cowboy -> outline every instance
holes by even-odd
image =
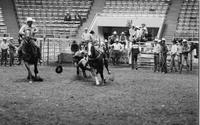
[[[91,35],[88,31],[88,28],[85,28],[83,33],[81,37],[83,42],[85,42],[86,46],[91,40]]]
[[[171,57],[171,64],[170,69],[172,73],[174,67],[175,71],[176,73],[177,71],[175,58],[177,54],[178,48],[176,44],[176,43],[175,39],[173,42],[172,40],[172,45],[170,53]]]
[[[182,40],[178,40],[180,41],[177,41],[177,54],[178,66],[178,70],[180,70],[180,68],[182,61],[182,48],[183,48],[182,44]]]
[[[38,54],[40,61],[39,59],[40,64],[42,62],[41,58],[41,54],[40,49],[33,41],[36,41],[35,35],[38,31],[39,30],[35,27],[37,26],[32,25],[35,20],[31,17],[27,17],[26,24],[25,24],[20,28],[19,33],[22,37],[24,39],[29,38],[33,39],[29,41],[36,47],[39,54]],[[22,48],[24,44],[24,42],[26,41],[22,40],[20,45],[18,49],[18,53],[21,57],[22,52]],[[30,32],[30,33],[27,32],[31,31]]]
[[[119,36],[118,36],[116,31],[114,31],[112,35],[108,38],[110,44],[113,45],[111,44],[115,43],[116,39],[119,39]]]
[[[10,65],[11,67],[14,63],[14,55],[16,48],[14,44],[14,39],[12,38],[10,38],[9,49]]]
[[[188,52],[189,54],[190,48],[189,47],[186,39],[183,40],[182,53],[182,62],[180,66],[180,72],[181,74],[182,70],[183,67],[185,62],[186,68],[187,66],[187,71],[189,71],[188,57]]]
[[[161,48],[159,42],[158,44],[158,39],[155,39],[154,42],[153,52],[154,54],[154,72],[159,71],[159,55]]]
[[[7,42],[7,38],[4,37],[2,42],[1,43],[0,47],[1,49],[1,67],[3,65],[3,61],[4,63],[5,67],[7,63],[8,51],[9,47],[9,43]]]
[[[114,41],[116,42],[111,45],[113,48],[113,53],[112,51],[113,55],[112,53],[113,57],[112,59],[113,61],[113,65],[117,64],[118,65],[119,64],[119,60],[121,55],[121,50],[122,52],[123,47],[121,43],[119,43],[119,39],[117,39]]]
[[[168,49],[165,43],[165,38],[162,38],[161,43],[161,50],[160,54],[161,58],[161,72],[166,73],[167,73],[167,55]]]
[[[135,66],[136,70],[138,69],[137,62],[139,52],[140,54],[139,46],[136,42],[136,40],[133,40],[133,43],[131,48],[132,58],[132,68],[133,70]]]

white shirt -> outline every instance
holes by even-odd
[[[112,46],[114,47],[113,50],[122,50],[123,47],[121,43],[113,43]]]
[[[34,37],[35,33],[39,32],[37,31],[39,30],[35,27],[37,26],[32,25],[30,28],[27,24],[25,24],[20,28],[19,33],[19,34],[23,34],[27,36],[30,35],[30,37]],[[29,29],[31,31],[29,35],[27,32]]]
[[[0,47],[2,49],[8,49],[9,47],[9,43],[8,42],[4,43],[4,41],[2,41]]]
[[[134,30],[136,29],[130,28],[129,31],[130,37],[132,37],[136,36],[137,32],[137,31]]]
[[[174,44],[173,46],[172,44],[171,50],[171,54],[176,54],[178,50],[178,48],[176,44]]]
[[[159,44],[154,44],[153,51],[155,53],[160,53],[160,50],[161,48]]]
[[[87,40],[91,40],[91,34],[89,33],[85,33],[85,31],[82,35],[82,40],[87,41]]]

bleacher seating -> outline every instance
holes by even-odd
[[[74,15],[72,15],[76,12],[78,12],[82,19],[82,20],[86,20],[87,18],[93,2],[92,0],[15,0],[15,4],[19,23],[21,26],[24,22],[25,24],[26,17],[32,17],[36,20],[36,24],[40,30],[40,36],[43,36],[43,34],[52,35],[55,37],[56,35],[58,36],[62,35],[66,36],[75,36],[77,32],[77,31],[81,24],[80,21],[75,20],[73,19]],[[64,17],[67,11],[68,12],[69,12],[69,10],[72,16],[72,21],[64,21]]]
[[[6,33],[7,32],[7,28],[4,21],[3,15],[2,12],[3,14],[2,9],[0,6],[0,34]]]
[[[100,14],[106,16],[106,15],[110,16],[112,15],[131,16],[138,15],[142,15],[149,16],[147,15],[160,16],[165,16],[167,12],[169,5],[171,1],[172,0],[106,0],[105,2],[105,6],[102,13]]]
[[[177,37],[196,38],[198,38],[199,28],[199,3],[198,5],[199,1],[197,0],[184,0],[182,4],[182,7],[177,21],[178,21],[177,25],[176,34]]]

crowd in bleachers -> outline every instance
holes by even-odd
[[[5,33],[7,30],[7,28],[4,21],[2,9],[0,6],[0,33]]]
[[[54,35],[55,34],[64,34],[70,36],[75,36],[82,22],[80,21],[83,21],[87,19],[89,11],[90,11],[93,1],[91,0],[66,0],[68,1],[62,0],[56,0],[52,1],[44,0],[28,0],[30,1],[24,0],[15,0],[16,11],[17,13],[19,24],[21,25],[23,24],[26,17],[32,17],[36,20],[37,24],[36,24],[40,30],[39,32],[40,32],[38,37],[42,37],[42,34]],[[65,15],[69,12],[71,16],[71,20],[65,20]],[[79,18],[79,20],[77,20],[77,15]]]
[[[199,27],[199,1],[197,0],[184,0],[182,4],[181,10],[178,18],[177,22],[177,24],[178,22],[176,31],[179,35],[180,33],[180,37],[193,37],[197,38],[198,37]]]
[[[145,0],[106,0],[105,5],[105,6],[101,15],[124,15],[122,16],[127,15],[131,16],[132,15],[136,15],[141,14],[139,15],[144,15],[149,16],[147,15],[161,16],[165,16],[167,12],[169,5],[169,4],[171,0],[149,0],[151,1]]]

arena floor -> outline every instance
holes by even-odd
[[[198,125],[198,75],[197,71],[187,72],[183,70],[183,74],[173,73],[166,74],[154,73],[150,70],[139,69],[138,72],[127,67],[121,68],[112,67],[111,70],[114,75],[114,81],[109,81],[109,76],[105,72],[108,82],[105,86],[95,86],[93,78],[85,79],[76,76],[74,67],[64,67],[64,70],[62,74],[55,74],[55,67],[40,66],[39,68],[41,77],[44,78],[44,82],[36,82],[29,84],[26,79],[27,73],[24,66],[15,66],[13,67],[0,67],[0,125]]]

